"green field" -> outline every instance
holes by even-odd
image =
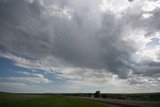
[[[44,95],[33,95],[17,94],[11,94],[1,93],[0,96],[0,107],[110,107],[105,104],[95,102],[91,101],[81,100],[83,99],[78,99],[71,97],[58,96]]]

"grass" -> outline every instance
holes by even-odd
[[[110,107],[105,104],[95,102],[91,101],[81,100],[83,99],[78,99],[71,97],[58,96],[44,95],[32,95],[16,94],[7,94],[2,93],[1,95],[0,93],[0,107]]]

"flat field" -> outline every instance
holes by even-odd
[[[100,103],[92,101],[82,100],[83,99],[78,99],[71,97],[58,96],[48,95],[35,95],[19,94],[14,94],[0,93],[0,107],[110,107],[105,104]]]

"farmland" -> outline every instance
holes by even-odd
[[[59,96],[49,95],[36,95],[20,94],[11,94],[1,93],[0,96],[0,107],[110,107],[105,104],[99,103],[92,101],[84,100],[80,99],[76,99],[72,97]]]
[[[132,94],[104,94],[106,93],[100,94],[99,98],[95,98],[94,95],[94,93],[42,93],[37,94],[33,93],[16,93],[2,93],[4,92],[0,93],[0,107],[45,107],[43,106],[48,107],[159,107],[160,103],[160,98],[159,93],[150,93]],[[147,95],[146,99],[142,98]]]

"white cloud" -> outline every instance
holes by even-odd
[[[35,69],[39,69],[47,72],[50,73],[58,72],[59,67],[55,67],[58,65],[60,66],[60,63],[56,58],[52,57],[47,57],[43,59],[37,60],[31,60],[18,56],[8,52],[1,52],[0,50],[0,57],[3,57],[11,60],[14,61],[15,65],[21,67],[29,69],[32,69],[33,73]],[[27,73],[30,74],[27,72],[19,71],[19,73],[22,72],[20,73],[27,74]],[[61,64],[63,68],[63,66],[65,65]]]
[[[154,14],[145,13],[143,14],[142,15],[143,18],[148,18],[152,16]]]
[[[32,74],[30,72],[22,71],[17,71],[17,73],[27,75],[28,76]]]
[[[61,74],[57,74],[56,77],[60,79],[64,79],[67,80],[65,79],[72,80],[77,80],[82,79],[82,77],[77,75],[67,75]]]
[[[160,89],[159,81],[160,83],[160,81],[157,77],[153,78],[155,77],[142,76],[136,75],[132,75],[132,77],[127,79],[129,80],[128,81],[131,86],[137,90],[139,91],[137,92],[144,92],[142,93],[147,92],[149,91],[150,92],[158,92]],[[159,78],[159,74],[155,74],[158,76]]]
[[[44,78],[44,75],[36,73],[33,73],[32,75],[40,78]]]
[[[46,78],[42,75],[40,74],[36,74],[36,77],[8,77],[7,80],[16,81],[18,81],[30,83],[38,83],[36,84],[43,83],[50,83],[51,81]]]
[[[63,89],[62,89],[58,91],[67,92],[87,92],[85,91],[89,92],[93,91],[93,92],[97,90],[101,90],[103,92],[115,92],[115,93],[120,91],[123,92],[137,92],[137,89],[130,86],[128,82],[126,80],[120,79],[119,80],[118,76],[111,73],[107,72],[104,70],[100,70],[96,71],[92,69],[87,69],[75,68],[66,68],[66,71],[64,68],[63,71],[61,73],[56,75],[59,78],[57,79],[62,79],[67,82],[65,86],[64,85],[65,90]],[[127,86],[127,90],[126,88]],[[91,91],[88,91],[89,90]]]
[[[16,65],[21,67],[30,68],[32,67],[32,62],[31,61],[24,58],[20,57],[17,56],[7,52],[0,52],[0,57],[3,57],[11,60],[15,62]]]
[[[9,87],[25,87],[27,85],[23,83],[19,83],[9,82],[0,82],[0,86],[3,87],[1,86],[6,87],[6,86]]]
[[[152,11],[158,7],[160,7],[160,6],[159,2],[151,1],[149,1],[145,0],[145,1],[142,8],[143,11],[148,11],[146,12]]]

